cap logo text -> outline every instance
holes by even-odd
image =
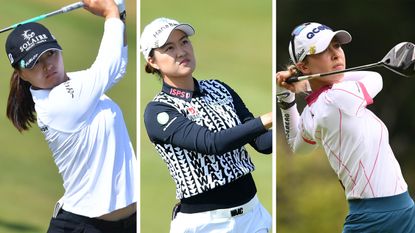
[[[301,58],[306,51],[304,50],[306,49],[300,49],[302,50],[297,53],[297,58]]]
[[[23,38],[27,41],[21,45],[20,48],[20,52],[22,52],[26,51],[26,52],[36,45],[42,43],[46,42],[48,40],[48,36],[46,34],[36,35],[35,32],[29,32],[32,30],[27,30],[22,34]]]
[[[317,27],[312,29],[311,31],[307,33],[307,37],[308,39],[312,39],[315,35],[316,34],[324,30],[333,30],[329,27],[324,25],[321,25]]]
[[[22,35],[25,40],[29,40],[35,36],[35,33],[33,32],[30,31],[32,30],[25,30],[23,34]]]
[[[12,54],[10,53],[9,52],[8,57],[9,59],[11,64],[15,63],[14,62],[14,59]]]
[[[155,38],[165,30],[171,27],[173,27],[177,25],[178,24],[172,23],[168,23],[162,26],[156,31],[153,33],[153,37]]]

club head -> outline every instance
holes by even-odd
[[[402,76],[409,77],[413,77],[415,74],[415,45],[410,42],[401,42],[390,50],[386,56],[381,60],[383,66],[388,69]]]

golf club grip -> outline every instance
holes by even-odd
[[[300,81],[307,80],[315,78],[329,75],[335,72],[328,73],[316,74],[300,76],[294,76],[287,79],[286,82],[287,83],[289,84]],[[337,70],[336,72],[338,72]]]
[[[77,2],[63,7],[58,10],[51,12],[47,14],[46,13],[46,17],[50,17],[56,15],[66,13],[82,7],[84,6],[84,3],[82,2]]]
[[[81,0],[80,2],[77,2],[61,8],[62,13],[64,13],[80,8],[84,6],[84,4]]]
[[[298,80],[298,76],[291,76],[293,77],[289,77],[289,78],[285,80],[286,83],[291,84],[295,82],[296,82],[300,81]]]

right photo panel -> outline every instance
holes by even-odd
[[[276,69],[277,121],[275,125],[277,132],[277,233],[323,233],[327,232],[360,233],[408,233],[415,232],[415,210],[413,198],[415,194],[415,145],[414,140],[415,124],[413,95],[415,88],[415,48],[415,32],[413,28],[415,2],[400,0],[390,2],[386,1],[342,2],[293,0],[277,0],[276,31]]]

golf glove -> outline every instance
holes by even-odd
[[[277,83],[276,94],[278,101],[289,102],[291,102],[295,100],[295,93],[294,93],[289,90],[285,88],[280,86]]]
[[[280,86],[277,83],[276,94],[278,101],[278,103],[281,109],[285,110],[289,108],[294,105],[295,97],[295,93],[294,93],[289,90],[285,88]]]

